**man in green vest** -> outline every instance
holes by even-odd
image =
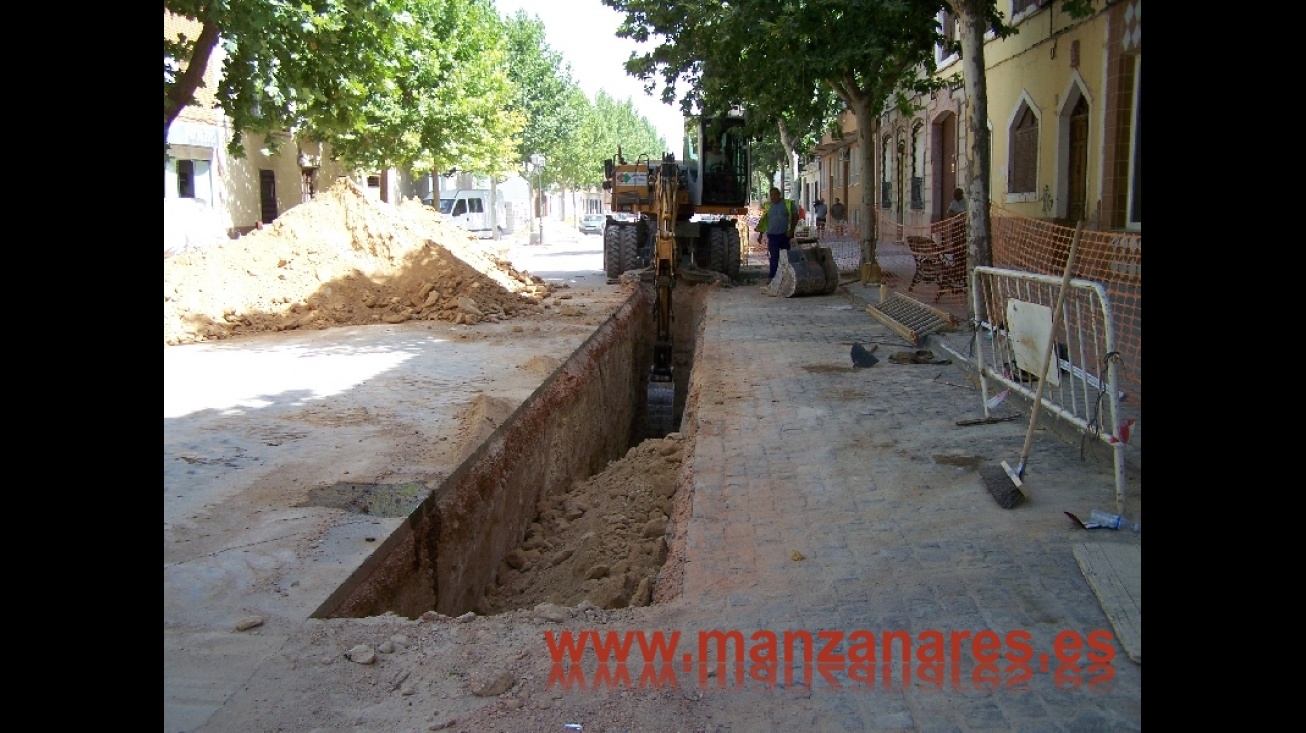
[[[767,235],[769,258],[769,280],[775,278],[778,267],[781,250],[788,251],[799,219],[795,202],[787,199],[782,200],[779,188],[771,187],[769,194],[770,203],[764,210],[755,231]]]

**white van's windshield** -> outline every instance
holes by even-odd
[[[439,202],[439,211],[443,214],[448,215],[452,209],[454,202],[454,198],[441,198]]]

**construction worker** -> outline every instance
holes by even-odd
[[[765,234],[768,240],[769,264],[769,279],[775,279],[781,250],[789,250],[791,240],[794,236],[799,219],[796,203],[792,200],[782,198],[778,188],[772,187],[769,193],[769,203],[764,209],[756,230],[760,234]]]

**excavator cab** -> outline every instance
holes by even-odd
[[[740,116],[686,117],[683,160],[690,177],[690,200],[698,214],[731,214],[736,209],[747,206],[750,175],[750,161],[748,139],[744,132],[744,121]]]
[[[656,264],[656,235],[659,225],[667,229],[674,222],[677,241],[676,258],[699,269],[723,274],[732,279],[738,276],[741,257],[741,232],[737,223],[748,211],[751,172],[750,149],[743,116],[733,114],[687,117],[685,121],[684,147],[680,159],[666,154],[659,159],[643,153],[628,161],[618,148],[617,155],[604,161],[604,186],[610,209],[619,218],[610,218],[605,233],[605,269],[609,282],[616,282],[621,274],[633,269],[650,268]],[[674,184],[674,191],[660,197],[657,190],[659,181]],[[674,177],[662,175],[670,167],[677,171]]]

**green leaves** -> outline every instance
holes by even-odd
[[[540,153],[551,159],[560,153],[560,146],[579,131],[580,123],[571,100],[575,83],[571,78],[569,69],[564,66],[561,54],[549,47],[545,39],[545,28],[538,18],[528,17],[523,10],[504,22],[507,37],[506,60],[509,75],[516,88],[511,107],[524,117],[526,124],[516,150],[515,161],[522,165],[533,154]]]
[[[184,69],[216,50],[222,58],[222,80],[216,92],[217,102],[233,125],[232,152],[242,154],[245,134],[295,130],[299,136],[328,143],[338,157],[362,168],[419,167],[489,170],[507,167],[525,119],[512,109],[513,84],[508,77],[503,25],[489,0],[313,0],[297,3],[262,0],[202,3],[191,0],[165,0],[165,10],[200,21],[206,30],[197,42],[184,39],[165,43],[165,130],[183,106],[193,103],[199,79],[169,71],[169,58]]]

